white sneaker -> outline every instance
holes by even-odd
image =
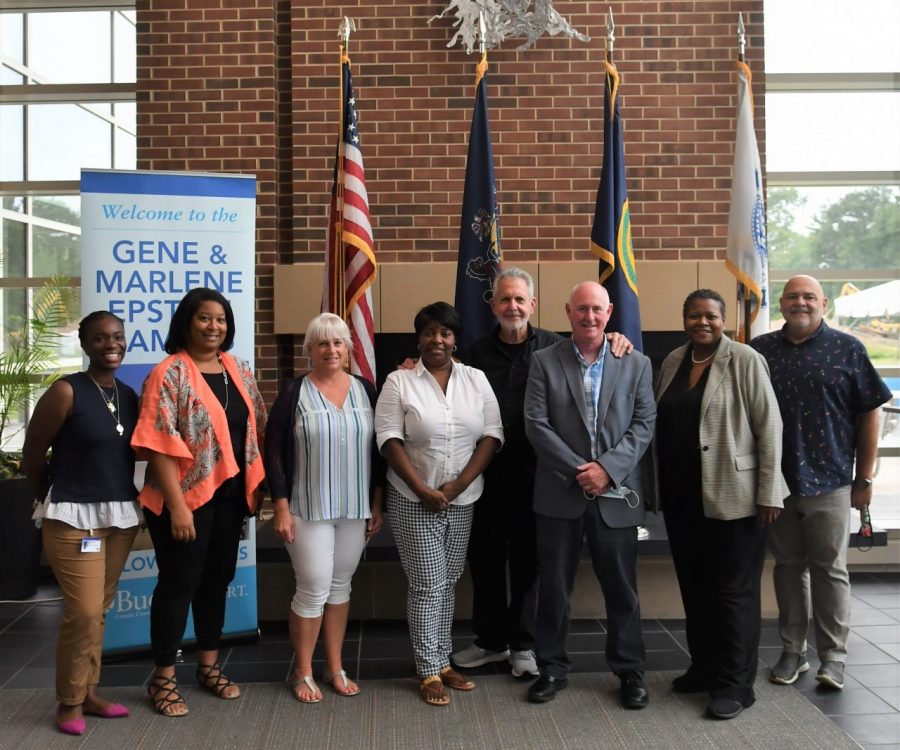
[[[512,667],[512,675],[515,677],[520,677],[524,674],[539,676],[540,672],[536,663],[535,653],[531,650],[517,651],[513,650],[509,657],[509,662]]]
[[[473,643],[471,645],[451,656],[451,660],[459,667],[466,668],[474,668],[488,663],[504,661],[509,657],[509,650],[495,651],[484,649]]]

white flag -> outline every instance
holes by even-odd
[[[769,331],[768,266],[764,200],[760,159],[754,127],[750,69],[744,62],[738,62],[738,104],[736,138],[732,177],[731,201],[728,231],[726,265],[751,296],[751,338]],[[742,340],[743,326],[738,337]]]

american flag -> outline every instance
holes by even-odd
[[[350,360],[350,371],[375,383],[374,329],[370,288],[376,277],[376,265],[364,171],[349,56],[342,50],[342,134],[337,144],[328,235],[328,244],[321,311],[334,313],[345,319],[350,330],[353,348]]]

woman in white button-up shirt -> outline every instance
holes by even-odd
[[[414,369],[393,371],[388,377],[377,404],[375,423],[377,444],[388,463],[387,510],[409,585],[407,614],[422,697],[430,705],[446,706],[450,700],[443,687],[470,691],[476,685],[450,667],[451,634],[456,584],[463,571],[475,501],[483,490],[482,473],[504,440],[497,400],[483,372],[452,360],[462,321],[453,306],[439,301],[420,310],[414,322],[421,357]]]

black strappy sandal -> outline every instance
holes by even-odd
[[[167,717],[175,718],[187,715],[188,711],[186,704],[178,690],[177,684],[174,678],[161,675],[154,675],[148,685],[148,693],[157,713]],[[184,706],[185,710],[181,713],[172,713],[171,708],[178,705]]]
[[[218,662],[211,665],[198,664],[196,672],[196,677],[199,685],[212,693],[222,699],[230,700],[240,697],[240,690],[239,686],[228,678],[222,671],[220,664]],[[224,693],[231,686],[238,688],[238,692],[232,696]]]

